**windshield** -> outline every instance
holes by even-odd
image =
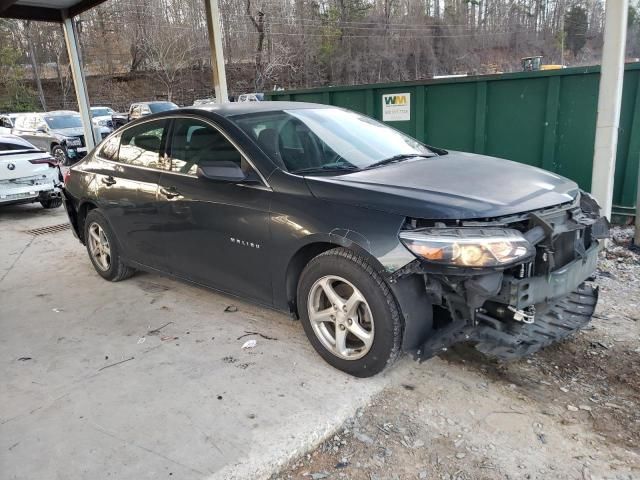
[[[289,172],[302,172],[346,170],[362,169],[392,157],[403,156],[431,156],[435,155],[426,146],[406,135],[370,118],[357,113],[335,108],[317,108],[258,113],[239,116],[235,118],[236,124],[255,140],[266,154],[278,165]]]
[[[154,103],[148,104],[149,107],[151,112],[154,113],[177,109],[178,107],[177,105],[171,102],[157,102],[159,103]]]
[[[55,116],[48,116],[44,117],[46,124],[47,122],[48,127],[54,130],[59,129],[74,128],[78,128],[82,127],[81,119],[79,115],[57,115]]]
[[[100,107],[102,108],[91,108],[91,113],[92,117],[109,116],[113,114],[114,113],[112,109],[108,108],[104,108]]]

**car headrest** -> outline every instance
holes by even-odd
[[[229,144],[222,134],[211,130],[207,128],[205,128],[194,131],[189,142],[189,147],[191,151],[229,149]]]
[[[283,168],[286,168],[279,154],[278,149],[278,136],[276,130],[272,128],[266,128],[261,130],[259,134],[257,139],[258,143],[265,153],[278,165]]]
[[[134,142],[135,146],[139,147],[145,150],[156,152],[160,151],[161,139],[156,136],[152,135],[140,135],[135,137],[134,138]]]

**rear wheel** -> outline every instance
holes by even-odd
[[[59,197],[55,198],[53,198],[45,200],[41,200],[40,202],[43,208],[48,209],[54,209],[60,207],[62,204],[62,199]]]
[[[97,272],[104,278],[111,281],[120,281],[132,276],[135,270],[125,265],[121,259],[119,249],[113,233],[104,216],[98,209],[93,209],[87,215],[85,221],[85,229],[84,236],[87,249],[92,263]]]
[[[310,261],[303,271],[299,282],[297,300],[300,317],[308,339],[323,359],[336,368],[358,377],[368,377],[377,374],[395,361],[399,355],[401,345],[402,325],[396,301],[384,280],[365,258],[343,248],[336,248],[319,255]]]
[[[64,166],[68,165],[68,159],[66,151],[61,145],[54,145],[51,150],[51,153],[54,158],[59,162],[59,164]]]

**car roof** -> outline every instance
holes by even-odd
[[[162,100],[160,101],[151,101],[135,102],[131,104],[134,105],[145,105],[161,103],[175,103],[167,100]]]
[[[187,108],[209,111],[224,116],[231,116],[261,112],[274,112],[286,110],[329,108],[337,108],[327,105],[302,102],[276,101],[264,101],[262,102],[252,102],[240,103],[234,102],[219,104],[209,104],[189,107]]]
[[[48,116],[64,116],[75,115],[79,115],[79,113],[75,111],[63,110],[58,110],[56,111],[43,112],[40,114]]]
[[[10,134],[0,134],[0,142],[9,142],[24,146],[29,148],[30,149],[35,149],[36,147],[26,140],[18,136]]]

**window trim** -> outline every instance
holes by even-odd
[[[163,147],[164,153],[166,156],[172,141],[173,120],[182,119],[186,118],[198,120],[208,124],[220,133],[239,151],[241,155],[258,175],[263,184],[262,187],[272,191],[272,188],[255,164],[240,146],[222,130],[219,125],[209,119],[191,114],[185,114],[181,115],[171,115],[142,120],[133,125],[126,126],[110,134],[108,138],[118,133],[122,136],[123,132],[130,128],[158,120],[169,120],[168,126],[169,130],[165,144]],[[197,176],[178,172],[173,172],[165,170],[129,164],[108,159],[101,156],[102,148],[94,155],[103,161],[126,167],[135,168],[166,174],[184,176],[191,178],[198,178]]]
[[[270,185],[260,171],[255,165],[254,163],[240,146],[232,139],[214,122],[208,119],[196,115],[186,114],[170,117],[173,121],[180,119],[195,119],[207,124],[220,133],[241,155],[258,175],[265,187],[272,190]],[[165,146],[165,153],[171,151],[171,149],[173,138],[173,126],[172,124],[170,134],[168,137],[168,142]],[[186,176],[192,178],[197,178],[197,175],[186,174],[184,173],[162,170],[163,173],[175,175]]]

